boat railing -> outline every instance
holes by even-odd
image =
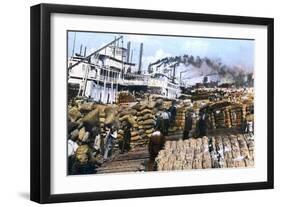
[[[120,77],[113,77],[100,75],[96,77],[98,78],[97,79],[101,81],[104,81],[116,83],[120,81],[119,78]]]

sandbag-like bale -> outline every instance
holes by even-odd
[[[105,122],[104,120],[105,125],[110,125],[111,123],[111,125],[118,120],[117,119],[117,118],[113,112],[112,114],[108,114],[105,119]]]
[[[131,134],[132,138],[133,136],[137,136],[138,134],[138,132],[136,131],[132,131]]]
[[[137,125],[137,123],[134,117],[130,116],[127,120],[133,127],[136,123]]]
[[[148,119],[144,121],[143,124],[144,125],[155,125],[156,123],[157,122],[153,119]]]
[[[146,114],[141,118],[144,120],[150,119],[154,119],[156,117],[152,114]]]
[[[131,139],[131,141],[135,141],[140,139],[140,136],[138,135],[134,136],[132,136]]]
[[[212,168],[211,159],[203,159],[202,162],[202,167],[203,169]]]
[[[235,163],[233,159],[227,159],[226,162],[228,168],[232,168],[235,167]]]
[[[86,132],[85,127],[83,127],[79,130],[79,134],[78,139],[81,141],[85,135]]]
[[[126,115],[133,115],[133,116],[137,115],[137,111],[134,109],[126,109],[128,110],[124,110],[119,113],[119,116],[122,117]]]
[[[85,142],[89,139],[90,133],[85,130],[85,127],[82,127],[79,131],[78,139],[83,142]]]
[[[72,123],[73,122],[74,122],[81,117],[81,114],[77,107],[74,107],[70,108],[68,112],[68,116]]]
[[[142,104],[141,106],[140,104],[139,111],[142,111],[147,108],[147,105],[146,104]]]
[[[83,104],[78,104],[78,109],[83,112],[85,112],[93,110],[94,106],[94,103],[81,103]]]
[[[254,167],[254,160],[250,159],[247,159],[246,157],[245,162],[245,166],[248,167]]]
[[[152,101],[150,101],[147,106],[148,109],[154,109],[156,105],[156,102]]]
[[[195,169],[202,169],[202,160],[200,159],[194,159],[192,164],[192,168]]]
[[[141,111],[141,114],[144,115],[148,113],[151,114],[153,113],[153,111],[149,109],[145,109]]]
[[[131,116],[132,115],[127,114],[129,115],[125,115],[119,118],[120,121],[122,122],[129,119]]]
[[[104,111],[103,111],[99,113],[99,117],[102,118],[104,118],[105,120],[106,116],[106,115]]]
[[[145,131],[147,135],[153,133],[154,131],[154,129],[150,129]]]
[[[149,129],[154,128],[154,125],[144,125],[143,124],[142,129],[148,130]]]
[[[143,129],[139,129],[138,132],[140,134],[144,134],[145,132],[145,130]]]
[[[79,134],[79,130],[77,129],[76,129],[70,133],[70,139],[74,140],[78,138]]]
[[[100,110],[96,109],[92,111],[91,111],[82,118],[83,123],[90,125],[93,127],[93,126],[97,126],[99,123],[99,111]]]
[[[78,147],[75,153],[76,159],[81,163],[87,163],[89,159],[88,155],[89,151],[89,146],[87,145],[82,145]]]
[[[88,141],[90,137],[90,133],[88,132],[86,132],[83,137],[81,141],[83,142],[87,142]]]

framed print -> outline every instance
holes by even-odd
[[[31,200],[42,203],[111,199],[215,192],[265,189],[273,188],[273,50],[273,19],[269,18],[217,15],[128,9],[45,4],[31,6],[31,187]]]

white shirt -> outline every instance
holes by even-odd
[[[78,147],[78,144],[70,139],[68,139],[68,156],[74,155]]]

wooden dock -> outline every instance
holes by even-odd
[[[139,147],[136,147],[130,151],[123,154],[122,155],[119,151],[115,151],[112,156],[112,159],[105,162],[99,167],[97,169],[97,174],[108,173],[130,172],[134,172],[145,171],[146,169],[146,164],[149,159],[149,157],[148,146],[141,146],[143,147],[137,146]],[[182,136],[182,131],[179,132],[171,133],[165,138],[168,140],[178,140],[183,137]]]
[[[105,162],[97,169],[97,173],[99,174],[104,173],[109,173],[128,172],[132,172],[145,171],[145,165],[149,158],[148,148],[146,147],[139,147],[137,148],[136,148],[131,151],[121,154],[117,152],[113,155],[114,157],[112,160]]]

